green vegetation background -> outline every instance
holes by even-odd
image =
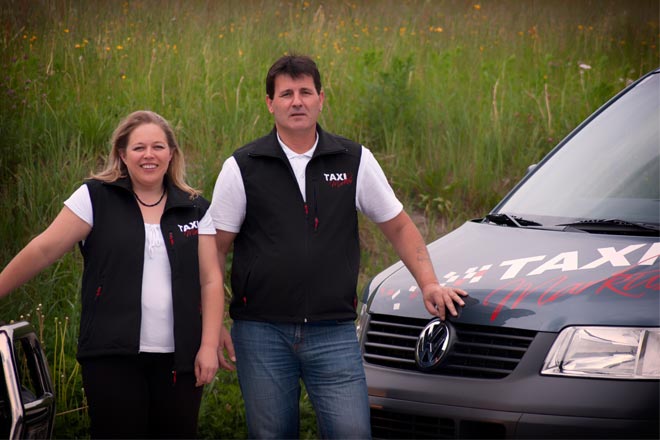
[[[328,130],[360,141],[374,152],[406,207],[430,242],[468,219],[485,215],[524,173],[577,124],[628,83],[660,65],[658,0],[501,0],[303,1],[239,0],[217,1],[155,0],[111,1],[91,0],[0,0],[0,267],[55,218],[65,200],[106,157],[110,133],[122,117],[137,109],[152,109],[173,123],[188,162],[188,180],[210,198],[219,167],[235,148],[271,129],[272,121],[264,103],[266,70],[279,55],[294,52],[312,55],[321,69],[327,98],[320,123]],[[57,438],[86,437],[88,424],[75,350],[79,310],[80,256],[76,249],[0,303],[0,321],[29,319],[42,334],[57,390],[58,413],[55,432]],[[244,438],[246,434],[242,402],[234,373],[219,373],[215,382],[206,388],[199,430],[204,438]],[[398,259],[373,225],[362,222],[363,261],[360,284]],[[316,437],[313,410],[303,395],[301,436]]]

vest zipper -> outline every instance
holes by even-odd
[[[319,223],[318,210],[318,200],[317,189],[317,185],[316,181],[314,181],[313,188],[313,192],[314,214],[314,231],[317,232],[318,230]]]
[[[319,220],[317,215],[315,215],[314,220],[314,231],[316,231],[318,230]],[[306,202],[304,205],[305,215],[307,219],[309,216],[309,206]]]

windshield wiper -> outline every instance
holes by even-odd
[[[656,224],[652,224],[637,222],[633,222],[617,219],[585,219],[574,222],[556,225],[559,226],[565,226],[565,230],[575,229],[586,232],[599,233],[641,235],[656,236],[660,235],[660,227]]]
[[[511,215],[506,213],[499,213],[495,214],[488,214],[485,218],[489,221],[496,224],[501,225],[505,225],[520,228],[530,226],[543,226],[540,223],[520,217]]]

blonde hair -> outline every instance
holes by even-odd
[[[138,127],[145,124],[157,124],[165,133],[168,145],[172,153],[172,157],[166,174],[173,185],[190,194],[191,199],[199,195],[200,191],[193,188],[185,182],[185,160],[170,124],[161,116],[154,112],[142,110],[133,112],[123,119],[114,131],[111,140],[111,150],[102,170],[96,173],[92,173],[90,177],[101,181],[112,182],[128,176],[128,170],[121,158],[121,152],[125,151],[128,145],[128,140],[132,132]]]

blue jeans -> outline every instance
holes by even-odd
[[[317,418],[318,436],[322,438],[370,438],[370,418],[367,386],[355,326],[352,321],[297,324],[273,323],[238,320],[232,326],[232,337],[236,352],[238,377],[245,404],[248,429],[250,438],[299,438],[299,403],[302,378]]]

